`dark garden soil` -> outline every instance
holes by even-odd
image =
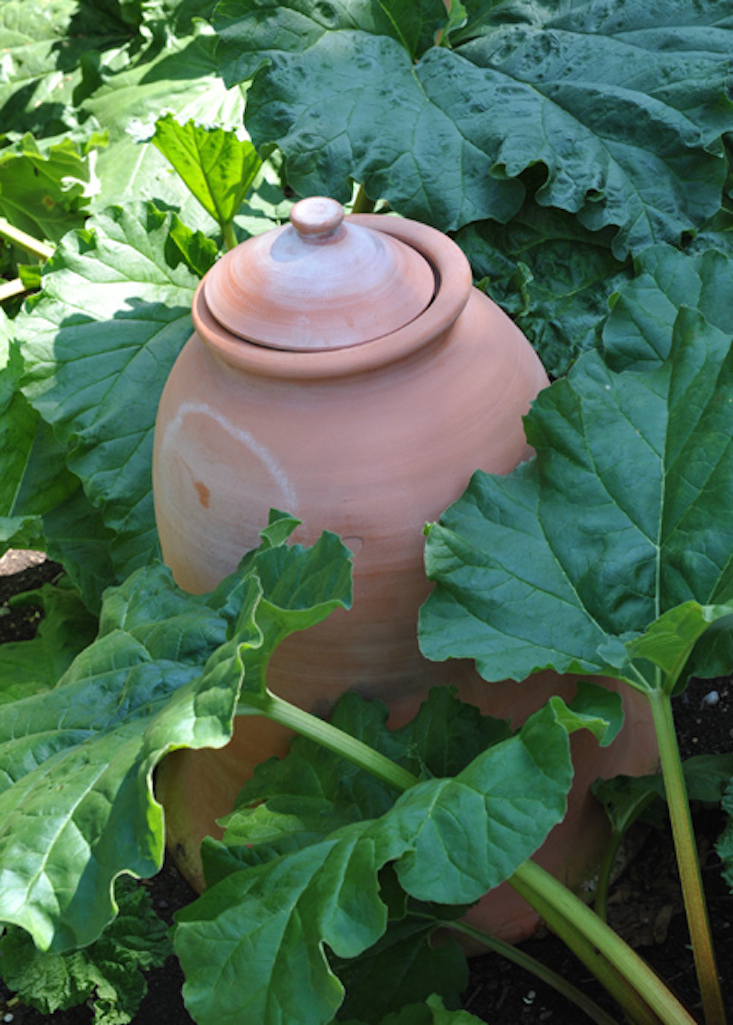
[[[642,954],[688,1006],[699,1016],[697,989],[669,834],[652,831],[639,837],[642,848],[615,885],[608,909],[611,922]],[[498,956],[489,955],[472,960],[470,981],[464,997],[465,1008],[492,1025],[586,1025],[587,1017],[555,992]],[[677,702],[676,717],[683,756],[733,751],[733,680],[694,682]],[[717,954],[730,1016],[733,1022],[733,897],[721,878],[714,846],[725,824],[719,812],[698,811],[695,819]],[[11,553],[0,562],[0,642],[31,638],[41,617],[35,608],[9,608],[6,601],[14,594],[37,587],[59,576],[60,568],[49,562],[29,566],[26,555]],[[185,1025],[192,1020],[184,1009],[180,993],[183,978],[174,957],[163,967],[148,973],[148,993],[135,1020],[136,1025]],[[587,971],[549,934],[524,944],[522,948],[570,980],[621,1020],[620,1015]],[[86,1006],[48,1016],[14,1002],[0,982],[0,1020],[9,1025],[90,1025],[94,1015]],[[147,884],[156,911],[170,924],[174,911],[195,896],[172,864],[166,863],[162,872]]]

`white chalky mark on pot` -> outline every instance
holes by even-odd
[[[195,402],[181,404],[175,417],[169,422],[164,433],[161,447],[162,451],[172,440],[172,436],[182,427],[185,417],[189,414],[200,414],[212,417],[225,432],[246,446],[263,464],[281,491],[284,499],[284,508],[291,513],[296,513],[298,504],[295,489],[281,466],[269,450],[249,432],[233,424],[217,410],[205,403]]]

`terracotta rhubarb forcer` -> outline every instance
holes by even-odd
[[[417,613],[429,590],[423,567],[423,527],[460,496],[475,468],[503,475],[530,456],[521,419],[547,378],[531,346],[504,313],[472,285],[469,265],[457,245],[433,228],[390,216],[347,216],[333,200],[312,197],[295,205],[289,225],[243,243],[224,257],[201,282],[192,306],[195,331],[173,367],[159,406],[153,467],[155,508],[163,555],[180,586],[192,592],[207,592],[236,567],[245,551],[257,546],[271,507],[286,510],[303,521],[293,539],[311,545],[326,528],[339,534],[354,554],[354,605],[287,639],[271,660],[267,681],[275,694],[324,716],[346,688],[389,704],[393,726],[410,719],[432,685],[455,684],[463,698],[518,724],[553,692],[572,698],[574,681],[546,673],[523,684],[486,684],[466,662],[429,663],[420,656],[417,643]],[[222,835],[214,820],[228,813],[255,763],[286,752],[292,734],[266,719],[238,718],[233,739],[224,750],[176,751],[160,767],[156,788],[165,807],[168,843],[185,875],[199,888],[204,886],[198,850],[203,835]],[[644,704],[626,696],[627,727],[609,749],[602,751],[588,738],[575,738],[577,779],[571,798],[571,815],[552,835],[540,859],[555,872],[576,880],[587,874],[604,838],[604,825],[587,789],[596,776],[651,771],[655,761]],[[483,925],[513,941],[531,932],[536,918],[517,896],[496,891],[480,904]]]

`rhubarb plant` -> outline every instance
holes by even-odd
[[[540,395],[526,421],[527,435],[538,456],[505,479],[477,472],[463,497],[429,530],[425,568],[437,586],[421,614],[421,649],[430,658],[471,657],[486,680],[522,679],[539,668],[615,677],[646,696],[652,709],[707,1022],[722,1022],[724,1017],[670,702],[692,675],[713,676],[733,665],[733,418],[730,334],[706,320],[698,309],[675,308],[671,296],[680,290],[676,269],[696,279],[696,269],[672,251],[657,251],[646,256],[651,272],[630,286],[626,300],[613,309],[604,330],[605,359],[594,352],[581,358],[568,376]],[[640,309],[639,296],[650,291],[654,275],[672,281],[671,295],[657,296],[654,330],[644,331],[650,308]],[[633,309],[640,312],[636,337],[624,328]],[[716,298],[703,299],[714,320]]]
[[[669,706],[689,676],[731,672],[731,243],[731,5],[729,0],[547,4],[543,0],[376,2],[241,0],[80,0],[2,0],[4,135],[0,139],[0,267],[7,280],[0,330],[0,544],[42,548],[62,564],[70,580],[43,594],[46,620],[37,640],[2,652],[0,740],[0,918],[53,954],[91,944],[115,914],[118,875],[153,875],[161,863],[164,824],[150,784],[155,766],[173,748],[225,745],[235,714],[266,714],[305,733],[287,761],[258,772],[229,820],[223,844],[205,844],[211,894],[181,916],[175,941],[188,973],[187,999],[198,1020],[239,1020],[255,1008],[263,1021],[331,1020],[407,1025],[463,1025],[472,1017],[456,1009],[466,965],[456,945],[432,946],[435,929],[459,930],[464,904],[506,877],[592,962],[633,1022],[683,1022],[691,1019],[592,915],[526,861],[564,809],[568,730],[589,727],[607,739],[616,715],[604,692],[585,688],[575,709],[554,701],[517,733],[438,692],[404,731],[386,731],[383,710],[347,697],[329,727],[267,691],[266,662],[281,639],[350,601],[348,551],[330,536],[310,551],[287,546],[290,517],[275,515],[258,548],[212,596],[185,596],[160,564],[151,496],[151,443],[158,395],[191,327],[193,288],[226,247],[284,220],[293,197],[316,192],[417,218],[455,235],[481,286],[516,319],[558,381],[539,398],[525,423],[538,457],[504,479],[476,475],[463,499],[428,531],[427,568],[437,587],[421,618],[421,644],[430,658],[472,657],[486,679],[522,678],[543,665],[592,677],[614,675],[646,694],[657,717],[710,1025],[720,1018],[673,745]],[[231,956],[252,985],[225,1007],[218,994],[217,944],[243,943]],[[527,815],[515,791],[499,813],[495,798],[511,761],[538,803]],[[525,756],[548,769],[543,783],[522,775]],[[464,857],[468,843],[486,850],[477,876]],[[501,844],[480,830],[497,819],[508,824]],[[305,581],[304,605],[290,604],[289,581]],[[273,927],[246,933],[242,908]],[[268,903],[273,878],[285,901],[275,918]],[[264,966],[285,960],[295,967],[272,978]],[[730,833],[719,844],[730,876]],[[38,291],[19,311],[20,293]]]

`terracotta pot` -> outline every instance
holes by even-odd
[[[164,558],[181,587],[196,593],[211,590],[258,541],[271,507],[287,510],[303,521],[294,539],[309,545],[326,529],[339,533],[354,553],[354,605],[351,612],[337,611],[324,623],[287,639],[272,659],[268,678],[271,690],[309,710],[325,715],[345,688],[380,698],[390,706],[394,726],[411,717],[431,686],[454,683],[464,699],[518,723],[553,692],[573,696],[574,682],[548,674],[526,684],[485,684],[468,663],[427,663],[417,650],[416,613],[430,590],[423,569],[423,527],[460,496],[475,468],[506,474],[529,455],[521,418],[547,378],[532,348],[506,315],[471,283],[470,267],[455,243],[432,228],[393,217],[358,215],[341,224],[340,208],[330,200],[305,200],[296,206],[293,225],[243,243],[216,265],[198,288],[192,309],[196,331],[177,360],[162,396],[157,421],[153,472],[156,515]],[[238,719],[233,740],[223,751],[178,751],[160,767],[156,788],[166,810],[168,841],[182,869],[196,887],[203,886],[198,848],[203,835],[221,835],[214,819],[227,813],[255,763],[286,752],[291,734],[264,719]],[[656,760],[644,707],[628,698],[625,733],[604,753],[583,737],[574,741],[581,764],[572,797],[573,816],[551,839],[543,856],[554,872],[586,875],[603,841],[603,824],[587,793],[595,776],[651,771]],[[519,898],[490,895],[484,908],[484,924],[512,940],[531,932],[535,919]],[[185,798],[195,788],[196,806]]]

